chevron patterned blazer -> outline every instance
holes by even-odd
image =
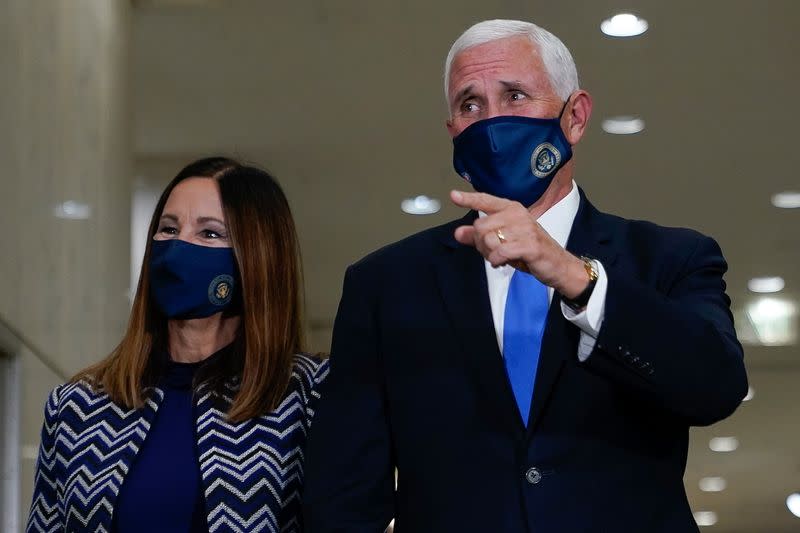
[[[237,424],[227,424],[222,407],[229,405],[237,389],[235,381],[229,384],[221,402],[210,393],[201,389],[197,393],[197,446],[209,531],[242,532],[297,532],[302,530],[300,514],[300,493],[304,477],[303,464],[306,437],[319,395],[319,386],[328,373],[328,361],[305,355],[295,355],[292,376],[284,401],[272,413]],[[154,387],[145,406],[138,410],[120,408],[104,394],[93,391],[86,383],[64,384],[54,389],[48,398],[36,473],[33,501],[27,528],[27,532],[110,532],[115,501],[127,473],[144,441],[164,395],[162,390]]]

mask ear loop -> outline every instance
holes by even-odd
[[[567,105],[570,101],[572,95],[570,95],[565,101],[560,112],[558,116],[559,121],[560,121],[567,106]]]
[[[565,101],[560,112],[558,116],[559,127],[564,135],[564,136],[566,140],[566,136],[561,125],[561,122],[563,115],[568,103],[569,103],[572,95],[570,95]]]

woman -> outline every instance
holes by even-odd
[[[208,158],[190,164],[173,179],[160,198],[150,225],[149,239],[128,328],[119,346],[107,357],[52,392],[47,403],[28,531],[198,532],[203,531],[301,531],[299,498],[303,476],[302,452],[321,381],[327,373],[327,362],[302,354],[301,280],[298,244],[290,209],[282,190],[267,173],[224,158]]]

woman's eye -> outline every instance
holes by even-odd
[[[221,234],[213,230],[204,230],[201,232],[204,238],[212,239],[216,239],[223,238]]]
[[[167,226],[163,226],[165,227],[160,228],[158,232],[164,234],[174,235],[178,233],[177,229],[173,227]]]

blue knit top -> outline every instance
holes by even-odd
[[[195,433],[195,419],[192,382],[195,373],[202,363],[179,363],[169,360],[160,384],[165,393],[143,445],[123,482],[114,508],[113,533],[135,533],[148,532],[193,533],[207,532],[205,503],[202,489]]]

